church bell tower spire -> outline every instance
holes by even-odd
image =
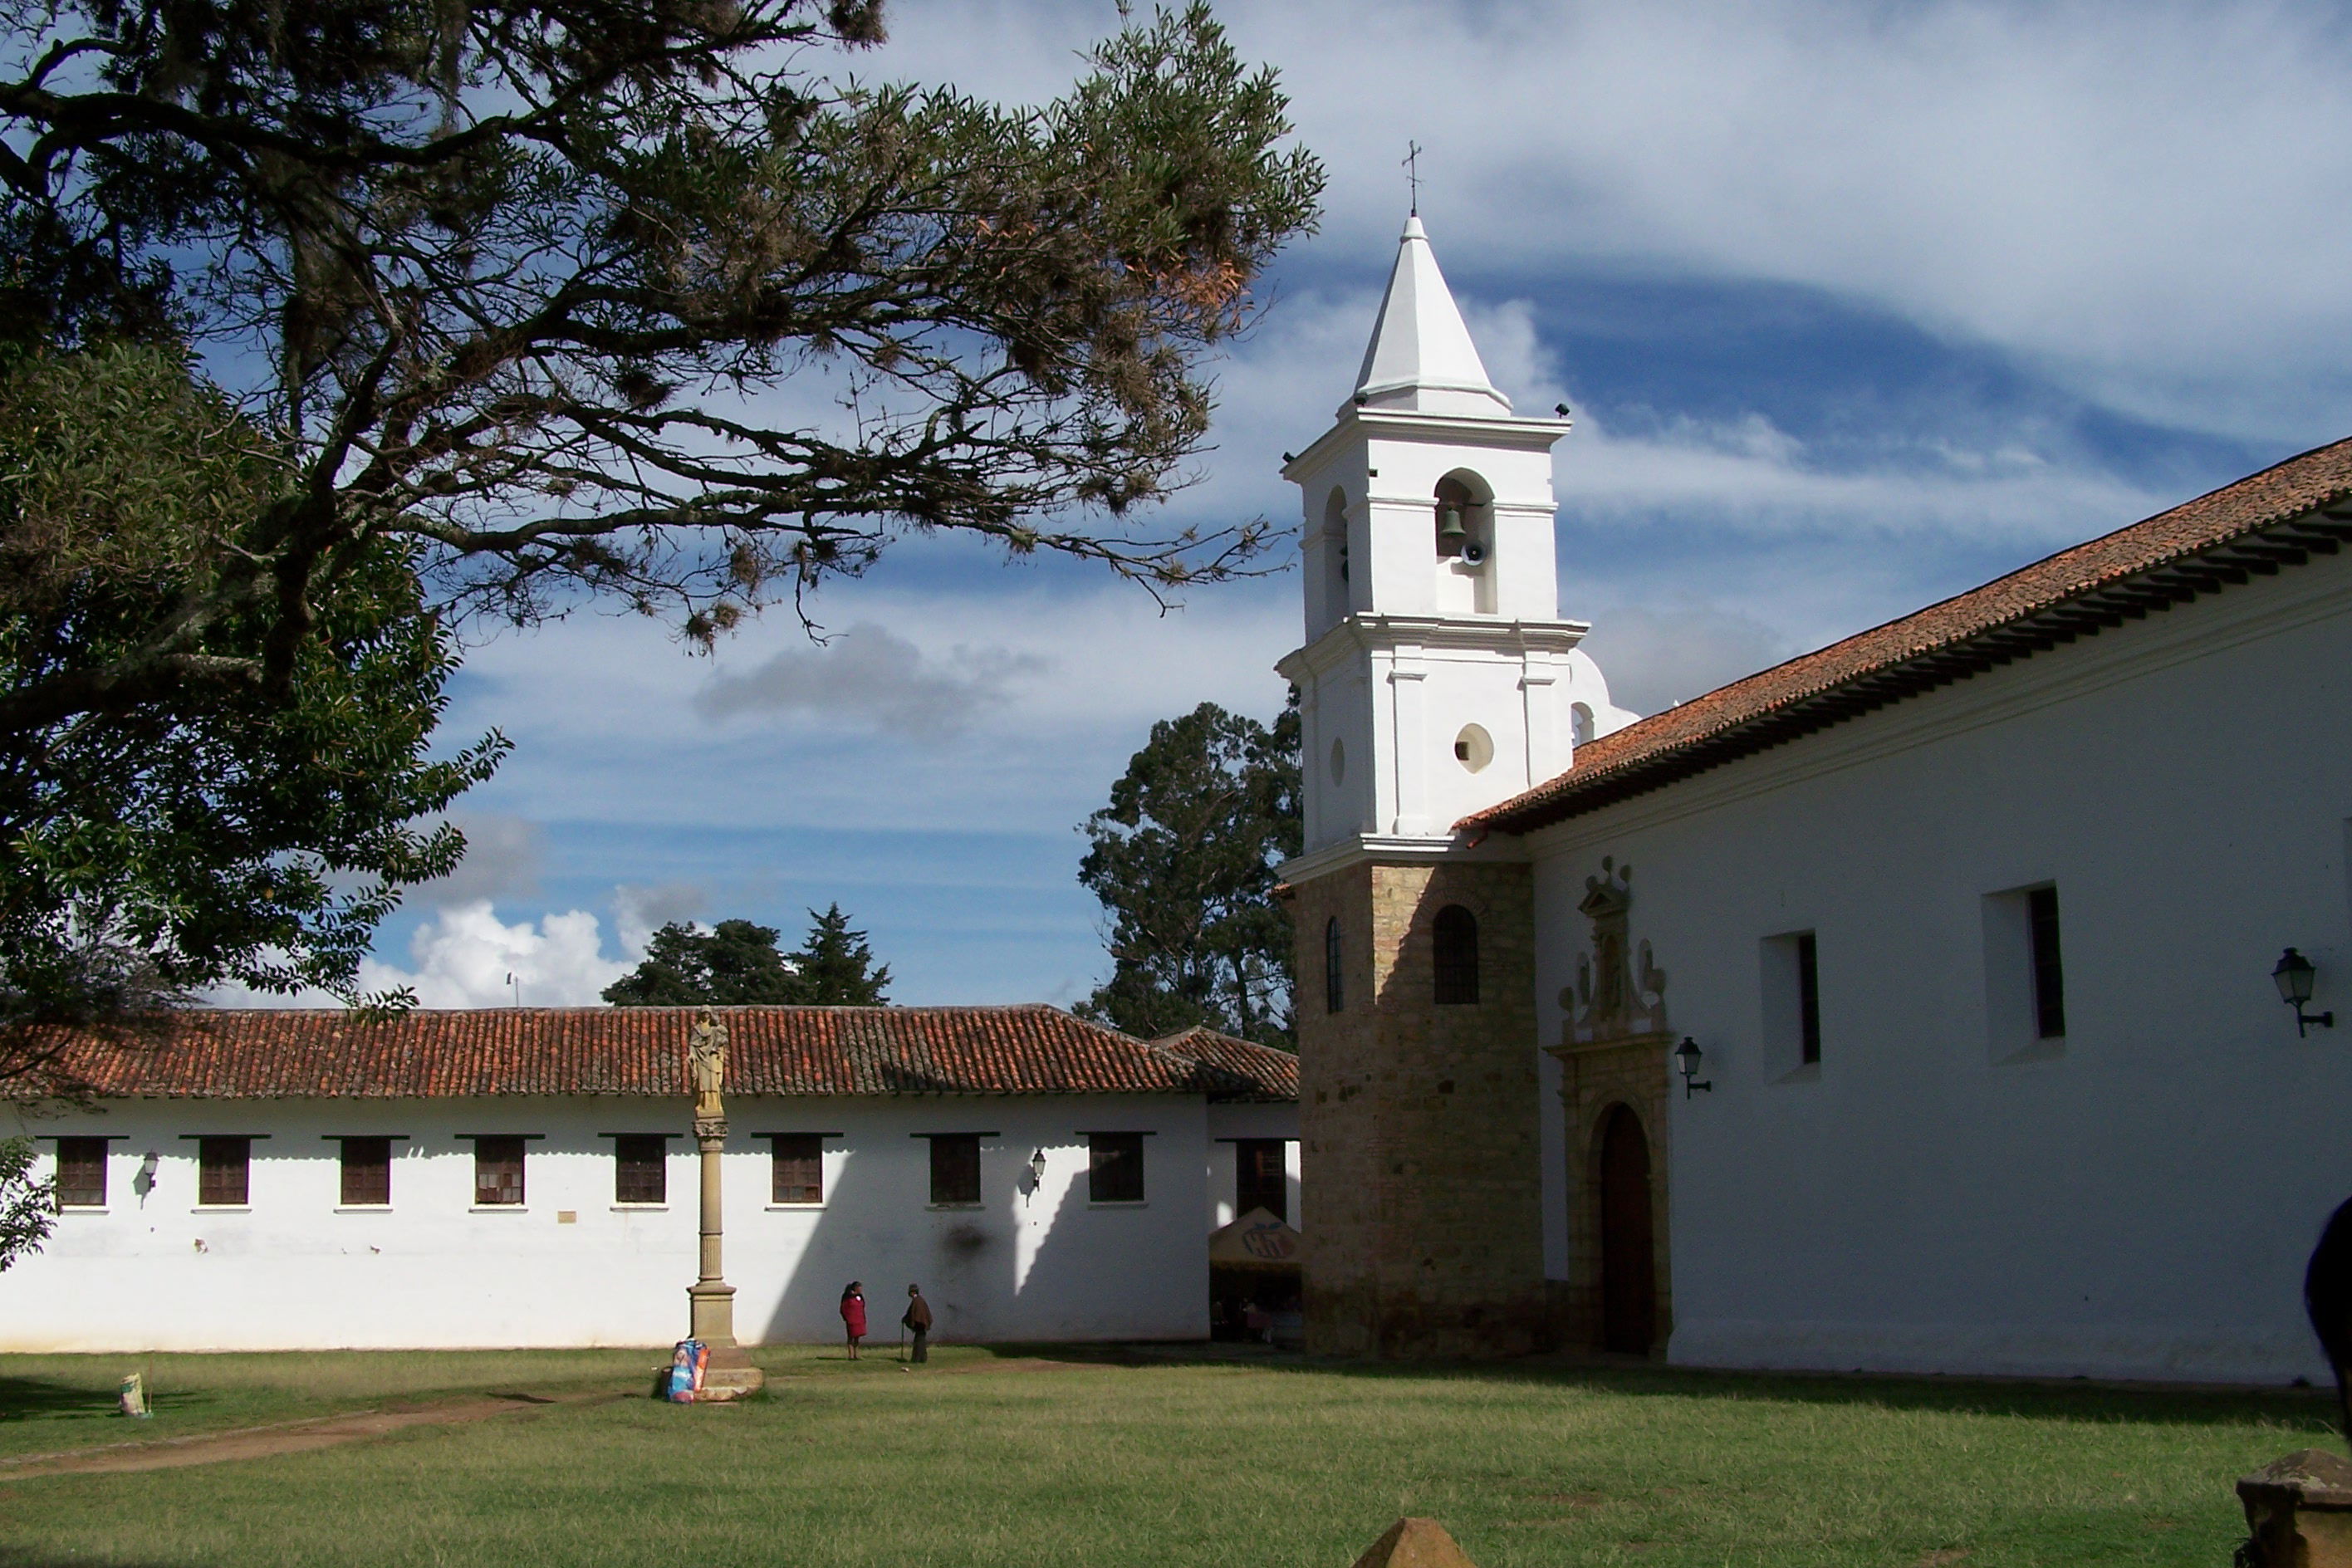
[[[1567,769],[1576,742],[1632,718],[1611,706],[1599,671],[1577,647],[1588,626],[1559,616],[1550,449],[1570,428],[1567,418],[1520,418],[1491,380],[1417,214],[1408,219],[1354,389],[1327,432],[1282,470],[1303,491],[1307,644],[1278,667],[1300,689],[1306,742],[1307,854],[1390,842],[1443,846],[1454,822]]]

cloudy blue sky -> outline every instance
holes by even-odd
[[[1205,521],[1297,513],[1277,455],[1314,438],[1350,384],[1404,213],[1403,142],[1423,146],[1423,216],[1495,378],[1525,409],[1572,403],[1580,426],[1557,451],[1562,599],[1626,705],[1645,711],[1913,608],[2352,429],[2352,29],[2343,10],[2284,5],[1705,4],[1675,6],[1289,0],[1222,8],[1243,50],[1282,69],[1299,132],[1332,176],[1323,230],[1283,259],[1265,322],[1223,367],[1217,445],[1175,511]],[[372,978],[415,984],[427,1005],[499,1005],[588,1002],[664,919],[750,916],[799,933],[806,908],[837,900],[868,931],[903,1002],[1072,1001],[1100,979],[1099,910],[1074,880],[1083,820],[1156,720],[1208,700],[1269,717],[1283,700],[1271,664],[1297,639],[1297,576],[1201,591],[1177,615],[1088,572],[920,541],[818,604],[825,647],[776,616],[698,660],[646,622],[591,615],[475,648],[447,723],[453,737],[500,726],[518,746],[499,779],[468,797],[469,864],[386,925]],[[1110,0],[901,4],[891,46],[858,68],[1034,101],[1068,81],[1083,44],[1116,24]]]

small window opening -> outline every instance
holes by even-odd
[[[1236,1177],[1235,1211],[1236,1218],[1260,1208],[1286,1223],[1287,1171],[1286,1142],[1278,1139],[1241,1140],[1236,1142]]]
[[[1479,999],[1478,947],[1477,923],[1475,915],[1462,905],[1448,905],[1439,910],[1433,923],[1434,1002],[1440,1005],[1475,1005]]]
[[[1089,1134],[1089,1201],[1096,1203],[1139,1203],[1145,1199],[1143,1135],[1139,1132],[1097,1132]]]
[[[814,1205],[823,1203],[822,1142],[820,1134],[777,1134],[772,1141],[772,1202],[781,1205]]]
[[[624,1134],[614,1137],[615,1202],[624,1205],[660,1205],[666,1203],[667,1138],[657,1134]]]
[[[57,1142],[57,1173],[54,1200],[59,1208],[106,1206],[107,1199],[106,1139],[94,1137],[59,1137]]]
[[[941,1205],[976,1205],[982,1202],[979,1134],[942,1134],[930,1137],[930,1203]]]
[[[342,1206],[385,1206],[391,1203],[391,1139],[387,1137],[347,1137],[341,1139],[340,1202]]]
[[[1342,942],[1339,923],[1335,916],[1327,921],[1324,945],[1327,1013],[1337,1014],[1344,1009],[1344,996],[1342,957]]]
[[[199,1205],[244,1206],[249,1203],[250,1139],[243,1136],[208,1136],[199,1139]]]
[[[2038,1035],[2041,1039],[2063,1038],[2066,1033],[2058,901],[2055,887],[2032,889],[2027,894],[2032,972]]]
[[[475,1206],[512,1206],[525,1204],[525,1139],[520,1135],[487,1135],[475,1138]]]
[[[1821,1060],[1821,1026],[1816,933],[1808,931],[1796,936],[1795,943],[1798,974],[1800,1040],[1800,1064],[1817,1065]]]

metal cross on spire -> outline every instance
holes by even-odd
[[[1420,150],[1417,142],[1409,141],[1408,157],[1401,162],[1408,170],[1411,216],[1418,216],[1418,181],[1417,162]]]

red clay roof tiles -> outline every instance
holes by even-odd
[[[1292,1053],[1269,1047],[1200,1026],[1150,1041],[1155,1048],[1170,1051],[1210,1071],[1229,1077],[1234,1084],[1229,1089],[1210,1089],[1210,1099],[1222,1101],[1296,1101],[1298,1092],[1298,1058]]]
[[[460,1097],[528,1095],[686,1095],[685,1050],[696,1009],[590,1007],[408,1012],[380,1022],[336,1010],[229,1010],[189,1012],[158,1042],[71,1041],[57,1067],[98,1096],[226,1099]],[[992,1007],[733,1007],[715,1009],[730,1033],[728,1092],[738,1095],[978,1095],[1201,1093],[1215,1098],[1296,1098],[1296,1067],[1248,1058],[1204,1062],[1041,1005]]]
[[[1911,694],[1885,677],[1949,657],[1976,642],[2123,583],[2352,500],[2352,438],[2309,452],[2124,529],[2057,553],[1980,587],[1742,679],[1580,746],[1569,771],[1461,822],[1460,827],[1524,833],[1666,784],[1803,731],[1791,711],[1874,682],[1899,694]],[[1858,691],[1846,714],[1877,704]],[[1916,690],[1942,681],[1929,676],[1915,683]]]

